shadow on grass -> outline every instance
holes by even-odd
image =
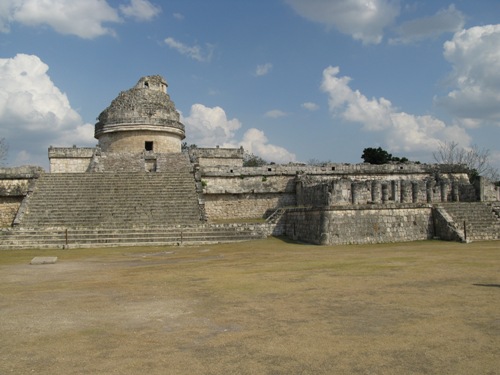
[[[474,286],[487,287],[495,287],[500,288],[500,284],[482,284],[477,283],[473,284]]]
[[[297,245],[302,245],[315,246],[316,244],[300,241],[294,240],[288,237],[284,236],[273,236],[273,238],[285,243]]]

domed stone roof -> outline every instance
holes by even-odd
[[[95,138],[99,139],[101,134],[106,133],[131,130],[136,130],[173,131],[184,138],[184,126],[180,121],[180,116],[176,109],[174,104],[167,93],[167,83],[164,78],[158,75],[142,77],[134,87],[126,91],[121,92],[112,102],[98,117],[98,121],[95,125]]]

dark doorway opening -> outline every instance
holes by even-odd
[[[145,141],[145,150],[148,151],[153,151],[153,141]]]

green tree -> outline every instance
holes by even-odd
[[[405,163],[409,161],[407,157],[396,157],[380,147],[376,148],[365,148],[361,157],[365,163],[374,164],[385,164],[391,162]]]
[[[374,164],[385,164],[391,161],[392,159],[392,154],[389,153],[385,150],[380,147],[376,148],[365,148],[361,157],[364,161],[365,163]]]

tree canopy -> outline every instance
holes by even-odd
[[[361,157],[365,163],[374,164],[385,164],[391,162],[397,162],[404,163],[410,161],[405,157],[395,157],[391,154],[385,150],[380,147],[376,148],[365,148]]]

